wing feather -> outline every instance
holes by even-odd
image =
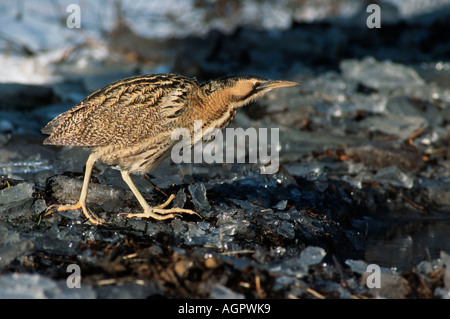
[[[114,144],[121,145],[130,145],[154,136],[167,128],[168,122],[173,120],[173,115],[181,111],[184,105],[183,101],[192,90],[198,84],[196,80],[173,74],[157,74],[133,77],[115,82],[95,92],[66,112],[61,114],[51,121],[42,129],[42,133],[50,135],[43,144],[60,145],[89,146],[102,146]]]

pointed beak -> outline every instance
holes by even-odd
[[[302,84],[299,82],[290,81],[274,80],[269,80],[267,81],[261,85],[261,89],[264,90],[270,90],[278,88],[296,86]]]

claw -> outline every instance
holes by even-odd
[[[70,210],[77,210],[81,208],[86,218],[92,223],[96,225],[98,225],[103,223],[106,221],[103,219],[98,217],[93,213],[84,205],[82,203],[78,202],[77,204],[73,205],[64,205],[54,204],[48,207],[43,213],[39,215],[38,225],[39,225],[42,218],[55,212],[58,212]]]

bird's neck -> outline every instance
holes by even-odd
[[[210,127],[223,128],[229,124],[235,117],[237,109],[243,105],[236,102],[231,94],[227,94],[227,92],[217,92],[207,95],[203,95],[199,94],[199,98],[194,113],[194,120],[202,120],[204,128]]]

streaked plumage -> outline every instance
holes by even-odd
[[[86,165],[86,172],[81,197],[76,205],[58,206],[58,211],[82,208],[85,215],[95,224],[102,221],[87,212],[85,202],[90,175],[95,161],[99,159],[110,165],[119,165],[124,179],[137,197],[144,210],[144,214],[129,214],[128,217],[152,217],[158,219],[174,218],[179,213],[197,214],[193,211],[179,208],[163,209],[172,199],[156,208],[152,208],[147,204],[130,179],[129,174],[144,174],[154,169],[169,155],[172,148],[178,141],[170,139],[174,128],[187,128],[192,134],[194,129],[194,120],[201,120],[205,129],[211,127],[223,128],[233,119],[238,108],[252,102],[274,88],[292,86],[299,83],[284,81],[271,81],[260,77],[248,76],[227,77],[199,84],[197,80],[174,74],[155,74],[128,78],[113,83],[91,94],[71,109],[52,120],[41,130],[45,134],[50,134],[43,144],[83,146],[92,148],[92,153]]]

